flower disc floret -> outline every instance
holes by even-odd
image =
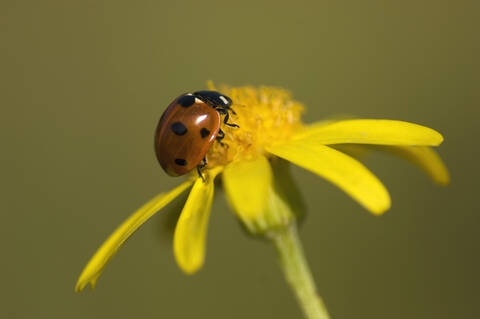
[[[223,147],[217,142],[212,146],[207,155],[208,167],[225,166],[233,161],[248,160],[266,154],[266,148],[275,142],[289,139],[302,127],[301,118],[304,108],[302,104],[292,99],[290,92],[280,88],[270,87],[264,87],[256,88],[247,86],[247,87],[234,88],[226,86],[215,87],[211,82],[208,89],[219,91],[233,99],[232,107],[235,111],[236,115],[231,114],[230,121],[241,126],[237,128],[224,125],[222,129],[226,133],[223,141],[227,146]]]

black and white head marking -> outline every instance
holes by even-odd
[[[228,97],[216,91],[211,91],[206,90],[202,91],[197,91],[192,94],[197,97],[206,103],[215,108],[218,107],[227,108],[232,104],[232,100]]]

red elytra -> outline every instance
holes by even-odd
[[[158,161],[167,174],[174,176],[178,176],[186,174],[198,166],[205,157],[208,150],[215,140],[220,129],[221,123],[221,117],[217,110],[191,94],[184,94],[175,99],[168,107],[163,114],[156,129],[155,140],[155,150]]]

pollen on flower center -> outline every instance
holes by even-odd
[[[218,91],[230,97],[233,102],[232,107],[235,111],[236,115],[231,114],[229,121],[241,127],[237,128],[222,125],[222,129],[225,133],[225,138],[221,141],[226,145],[222,147],[221,143],[214,143],[207,154],[208,167],[223,166],[235,160],[249,159],[265,153],[265,148],[275,142],[288,139],[302,127],[300,116],[304,109],[302,104],[293,100],[289,92],[279,88],[269,87],[254,88],[249,86],[233,88],[226,86],[215,87],[212,83],[208,83],[209,89]]]

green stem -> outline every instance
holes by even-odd
[[[275,245],[279,254],[281,266],[288,283],[294,291],[298,301],[306,318],[311,319],[329,319],[329,315],[321,298],[317,295],[314,281],[307,263],[297,231],[296,223],[285,228],[278,229],[269,233],[269,237]]]

